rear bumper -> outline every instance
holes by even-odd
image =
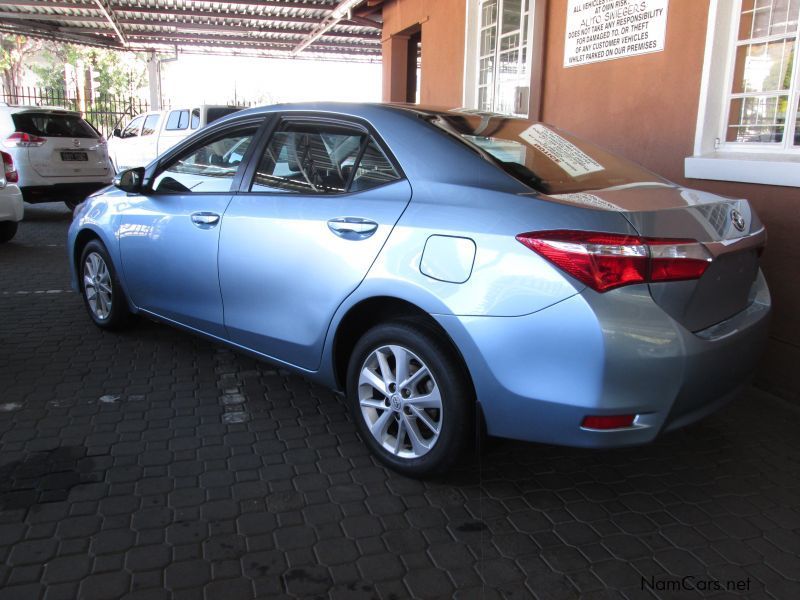
[[[0,190],[0,222],[5,221],[10,221],[17,222],[23,219],[24,212],[23,197],[18,187],[13,184],[9,184]]]
[[[489,435],[581,447],[615,447],[647,443],[663,432],[690,424],[724,405],[748,382],[766,342],[770,299],[764,277],[759,273],[755,300],[746,310],[707,330],[693,334],[677,323],[653,302],[645,286],[632,286],[621,293],[577,295],[531,315],[512,318],[436,316],[463,353],[474,382]],[[581,424],[585,416],[637,414],[634,427],[604,431],[582,429]]]
[[[58,183],[50,185],[25,186],[21,187],[22,194],[25,201],[29,203],[76,201],[82,201],[90,194],[109,185],[111,181],[103,180],[101,181],[75,183]]]

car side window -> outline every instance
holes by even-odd
[[[160,114],[154,114],[146,117],[144,124],[142,128],[141,136],[146,136],[154,134],[158,126],[160,118]]]
[[[152,186],[155,193],[179,193],[183,194],[194,193],[225,192],[229,191],[233,180],[256,131],[254,126],[224,133],[189,150],[173,160],[157,173]]]
[[[290,192],[308,194],[332,194],[346,192],[354,173],[360,173],[356,166],[365,145],[374,144],[364,131],[338,125],[291,123],[285,123],[271,138],[260,160],[250,191],[255,192]],[[360,190],[370,187],[367,175],[362,173]]]
[[[120,138],[128,138],[137,137],[139,134],[139,130],[144,120],[144,116],[138,116],[131,121],[124,129],[121,133]]]
[[[175,110],[170,112],[165,129],[168,130],[184,130],[188,128],[189,124],[189,111],[185,109],[181,110]]]
[[[349,191],[361,191],[376,187],[400,179],[400,176],[394,167],[380,147],[371,137],[362,155],[350,186]]]
[[[192,110],[191,117],[191,129],[198,129],[200,122],[200,109],[196,108]]]

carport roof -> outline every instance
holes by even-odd
[[[277,56],[308,54],[358,60],[376,60],[380,58],[381,0],[224,0],[214,1],[189,0],[5,0],[0,5],[0,31],[118,49],[168,51],[179,48],[185,51],[223,53],[253,53]]]

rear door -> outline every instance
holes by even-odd
[[[161,155],[189,134],[189,109],[177,109],[169,112],[167,115],[166,121],[158,139],[157,153]]]
[[[43,110],[18,112],[12,115],[16,131],[40,138],[43,141],[33,141],[27,144],[28,162],[37,174],[43,177],[101,177],[108,174],[108,152],[105,140],[77,113]]]
[[[327,328],[337,307],[360,284],[410,199],[411,187],[374,133],[362,124],[345,120],[295,118],[280,119],[269,141],[255,153],[241,192],[235,195],[225,214],[220,241],[219,265],[226,326],[230,338],[238,344],[306,369],[317,369]]]

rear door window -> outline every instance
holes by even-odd
[[[146,117],[145,121],[143,126],[141,135],[144,136],[152,135],[156,132],[160,118],[160,114],[154,114]]]
[[[38,136],[61,138],[65,137],[98,139],[99,135],[84,119],[76,115],[49,113],[24,112],[12,114],[12,117],[16,131]]]
[[[400,178],[374,140],[364,131],[339,125],[292,123],[285,123],[273,134],[261,158],[250,189],[253,192],[290,192],[306,194],[334,194],[349,191],[362,191]]]
[[[184,130],[188,128],[189,124],[189,111],[185,109],[183,110],[177,110],[170,112],[166,125],[166,130]]]
[[[200,112],[199,108],[194,108],[191,113],[191,129],[197,129],[200,124]]]

